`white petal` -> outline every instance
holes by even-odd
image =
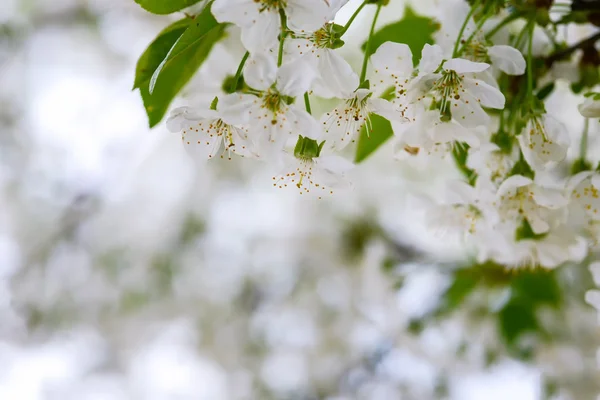
[[[527,217],[528,222],[529,222],[531,227],[534,234],[541,234],[546,233],[549,229],[550,228],[548,224],[548,223],[543,220],[536,214],[528,214]]]
[[[217,21],[222,22],[230,22],[240,26],[247,26],[258,16],[259,12],[257,4],[254,0],[215,0],[211,7],[211,11]]]
[[[388,41],[388,42],[383,43],[371,57],[371,61],[375,70],[382,72],[384,71],[398,75],[400,77],[410,77],[413,70],[413,66],[412,53],[408,45],[401,43],[396,43]]]
[[[442,48],[438,45],[431,45],[427,44],[423,47],[421,58],[418,69],[419,69],[419,73],[432,73],[436,71],[440,65],[443,60],[443,52]]]
[[[294,63],[286,63],[280,67],[277,73],[277,79],[276,86],[279,91],[284,94],[293,97],[299,96],[310,90],[312,84],[317,76],[316,72],[304,58],[303,58]]]
[[[512,175],[503,182],[499,187],[497,192],[497,196],[503,196],[508,192],[517,188],[529,185],[534,182],[528,178],[521,175]]]
[[[280,32],[280,22],[278,13],[264,11],[258,14],[253,22],[249,25],[245,26],[241,26],[241,41],[245,48],[251,53],[268,51],[278,44],[278,35]]]
[[[313,91],[321,97],[328,98],[334,97],[343,98],[347,96],[355,90],[359,84],[359,78],[347,61],[333,50],[329,49],[320,49],[318,52],[318,73],[313,85]]]
[[[460,100],[457,101],[452,99],[451,102],[452,106],[451,110],[453,119],[460,124],[469,128],[473,128],[481,125],[486,126],[489,124],[490,118],[488,114],[484,111],[478,101],[470,92],[466,91],[465,93],[462,93]]]
[[[266,90],[276,81],[277,67],[275,58],[270,53],[254,53],[247,61],[244,68],[244,81],[251,87],[258,90]]]
[[[321,167],[326,170],[338,175],[342,175],[354,168],[354,164],[346,159],[342,157],[335,155],[324,155],[326,156],[321,156],[313,160]]]
[[[307,39],[301,38],[292,38],[290,37],[285,39],[284,46],[284,53],[283,57],[284,63],[294,62],[300,58],[306,56],[310,57],[310,62],[314,63],[316,68],[317,58],[315,53],[318,49],[313,42]]]
[[[288,111],[288,117],[293,127],[294,132],[298,134],[312,139],[319,140],[323,139],[322,125],[313,117],[305,111],[293,106],[291,106]]]
[[[552,209],[556,209],[567,205],[568,201],[563,195],[560,191],[553,189],[541,187],[537,185],[533,185],[531,189],[533,193],[534,199],[537,204],[544,207]]]
[[[470,147],[475,148],[479,147],[480,143],[479,137],[478,137],[473,130],[462,126],[452,121],[448,122],[441,122],[436,124],[433,130],[435,136],[433,141],[438,141],[442,143],[449,143],[455,141],[463,142],[467,143]]]
[[[234,93],[221,97],[218,106],[218,112],[222,119],[226,122],[233,125],[241,125],[249,123],[250,111],[260,100],[255,96],[246,94]]]
[[[294,31],[313,32],[319,29],[327,22],[330,11],[324,0],[287,0],[287,4],[285,8],[288,26]]]
[[[169,131],[175,133],[181,132],[183,128],[191,122],[196,122],[206,118],[216,118],[217,113],[213,110],[195,108],[184,106],[186,107],[179,107],[172,110],[166,122],[166,126]]]
[[[497,45],[489,47],[488,51],[488,56],[490,57],[492,64],[504,72],[510,75],[521,75],[525,72],[526,66],[525,60],[521,52],[513,47],[505,45]]]
[[[545,129],[546,133],[554,142],[563,147],[568,147],[571,141],[566,126],[561,122],[555,118],[547,114],[543,115],[543,122]]]
[[[485,63],[474,62],[466,59],[454,58],[444,63],[443,68],[446,70],[452,70],[459,74],[466,73],[470,73],[481,72],[489,68],[489,64]]]
[[[573,176],[569,178],[565,186],[565,191],[570,195],[576,187],[586,179],[594,175],[594,171],[582,171]],[[593,181],[592,182],[593,185],[596,186]]]
[[[372,98],[368,99],[372,112],[385,118],[391,121],[395,121],[403,123],[408,122],[406,118],[402,116],[400,109],[392,103],[386,100],[379,98]]]
[[[589,118],[600,118],[600,100],[594,100],[593,97],[589,97],[584,100],[584,102],[577,107],[582,116]]]
[[[505,97],[500,90],[497,89],[480,80],[472,79],[464,79],[463,83],[467,91],[474,96],[481,105],[485,107],[499,109],[503,109],[505,104]]]
[[[183,143],[186,150],[193,158],[202,160],[214,158],[220,151],[222,149],[223,139],[214,128],[216,120],[212,119],[207,119],[197,122],[192,122],[188,125],[183,127],[182,136]]]
[[[471,204],[477,197],[474,188],[466,182],[458,180],[451,180],[446,184],[445,193],[446,199],[446,204]]]

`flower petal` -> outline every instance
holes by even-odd
[[[279,91],[284,94],[293,97],[299,96],[310,90],[312,84],[317,76],[316,72],[304,58],[303,58],[293,63],[287,63],[280,67],[277,73],[277,79],[276,86]]]
[[[427,74],[435,72],[438,68],[443,60],[443,52],[442,48],[438,45],[432,45],[426,44],[422,51],[421,60],[418,67],[420,74]]]
[[[241,125],[249,123],[250,111],[260,100],[255,96],[246,94],[234,93],[221,97],[218,106],[219,111],[218,112],[222,119],[226,122],[233,125]]]
[[[463,84],[466,90],[473,95],[480,104],[485,107],[499,109],[503,109],[505,104],[505,97],[500,90],[489,85],[483,81],[475,79],[464,79]]]
[[[526,66],[525,60],[521,52],[513,47],[505,45],[495,45],[488,48],[488,56],[490,57],[492,64],[504,72],[510,75],[521,75],[525,72]]]
[[[313,91],[321,97],[328,98],[336,97],[341,98],[345,98],[357,88],[359,84],[359,78],[347,61],[333,50],[329,49],[320,49],[316,51],[318,55],[318,73],[313,85]]]
[[[247,61],[244,68],[244,80],[252,88],[260,90],[266,90],[276,81],[277,67],[276,60],[271,54],[262,52],[264,53],[254,53]]]
[[[245,26],[241,26],[241,41],[245,48],[251,53],[260,52],[264,52],[271,49],[277,45],[278,41],[278,35],[280,31],[280,22],[278,13],[264,11],[258,14],[251,24]]]
[[[517,189],[517,188],[529,185],[534,182],[530,179],[521,175],[512,175],[503,182],[499,187],[497,193],[497,197],[505,195],[509,191]]]
[[[446,70],[452,70],[459,74],[481,72],[489,68],[489,64],[485,63],[474,62],[469,60],[458,58],[454,58],[444,63],[443,68]]]
[[[321,140],[323,138],[322,125],[318,123],[312,115],[305,111],[291,105],[288,112],[288,117],[293,127],[294,132],[306,137],[317,140]]]
[[[379,46],[376,52],[371,57],[371,61],[375,70],[380,72],[384,71],[397,75],[401,78],[411,76],[413,69],[412,53],[408,45],[401,43],[396,43],[388,41]]]

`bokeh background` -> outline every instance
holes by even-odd
[[[319,202],[270,187],[271,167],[251,160],[216,160],[205,164],[188,158],[178,136],[167,132],[163,124],[149,131],[139,93],[131,90],[136,60],[160,29],[181,15],[159,17],[145,12],[131,0],[0,0],[0,400],[269,400],[432,399],[477,400],[595,399],[600,390],[596,355],[600,342],[596,305],[600,303],[589,258],[581,265],[565,265],[553,271],[507,271],[493,264],[476,265],[462,240],[426,228],[416,195],[436,193],[442,183],[457,172],[434,163],[394,161],[387,145],[352,172],[353,189]],[[233,28],[182,94],[177,104],[209,105],[227,75],[234,72],[243,51]],[[568,92],[568,82],[557,81],[557,90],[549,102],[577,136],[581,132],[582,120],[575,117],[578,99]],[[344,54],[356,66],[362,61],[359,46],[366,36],[366,24],[356,23],[349,32]],[[393,1],[380,20],[381,26],[401,16],[405,1]],[[439,1],[412,1],[415,11],[435,16]],[[360,2],[352,1],[338,16],[343,22]],[[313,109],[325,111],[332,104],[316,100]],[[599,132],[597,124],[592,124],[590,138]]]

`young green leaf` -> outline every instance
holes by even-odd
[[[416,14],[409,5],[405,9],[403,17],[398,21],[385,26],[378,30],[372,37],[368,55],[373,54],[380,45],[388,41],[407,44],[411,49],[413,56],[413,62],[416,64],[420,58],[421,51],[425,44],[429,44],[433,43],[433,34],[439,29],[440,25],[433,19]],[[367,47],[363,44],[363,50]]]
[[[147,48],[137,62],[135,79],[133,89],[139,88],[144,84],[149,82],[153,74],[166,57],[170,50],[185,31],[192,20],[189,18],[185,18],[171,24],[162,31]]]
[[[201,0],[135,0],[141,7],[150,12],[156,14],[169,14],[181,10],[199,2]]]
[[[393,132],[391,124],[387,119],[375,114],[370,114],[370,124],[368,120],[361,130],[358,142],[357,150],[355,158],[356,163],[362,162],[364,160],[392,136]]]
[[[154,57],[148,56],[147,59],[153,61],[148,63],[148,67],[156,67],[149,77],[147,72],[142,73],[143,77],[136,79],[136,85],[140,90],[149,120],[150,127],[155,126],[164,116],[172,100],[188,81],[207,58],[214,44],[224,36],[225,25],[218,23],[211,14],[209,9],[205,9],[202,13],[189,22],[184,32],[177,38],[175,34],[169,36],[169,40],[174,40],[171,48],[164,53],[166,46],[161,46]],[[156,62],[161,56],[165,57],[156,66]],[[151,69],[146,67],[145,71]]]

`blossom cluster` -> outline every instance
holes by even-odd
[[[402,163],[414,157],[436,159],[457,167],[464,177],[449,181],[442,197],[424,199],[426,217],[433,229],[457,232],[472,244],[478,261],[491,260],[509,266],[533,266],[554,267],[570,260],[581,260],[600,236],[600,175],[584,167],[569,178],[558,178],[553,170],[565,160],[571,141],[565,126],[546,112],[544,104],[533,92],[532,42],[535,24],[527,22],[514,46],[494,42],[484,29],[485,15],[474,21],[475,4],[459,28],[444,22],[440,37],[453,39],[423,46],[419,63],[414,66],[411,48],[400,39],[382,43],[372,55],[367,54],[359,75],[339,53],[347,29],[361,9],[370,3],[377,7],[374,25],[384,2],[364,1],[345,27],[333,22],[338,11],[346,4],[346,0],[214,0],[211,11],[217,20],[239,26],[241,41],[247,51],[239,66],[232,92],[216,98],[209,109],[181,107],[172,111],[167,124],[171,131],[181,133],[184,145],[196,158],[205,159],[235,155],[267,161],[281,166],[281,173],[273,177],[273,187],[298,190],[300,194],[329,195],[339,184],[348,184],[347,173],[354,165],[340,154],[343,150],[357,140],[362,130],[371,131],[373,114],[388,119],[393,129],[394,154]],[[506,116],[506,97],[499,84],[500,77],[525,75],[528,88]],[[337,99],[337,106],[319,117],[311,114],[310,96]],[[579,109],[584,118],[598,118],[600,95],[591,93]],[[529,46],[520,46],[521,39],[529,36]],[[240,89],[238,83],[243,75],[244,88]],[[505,13],[507,23],[513,18]]]

